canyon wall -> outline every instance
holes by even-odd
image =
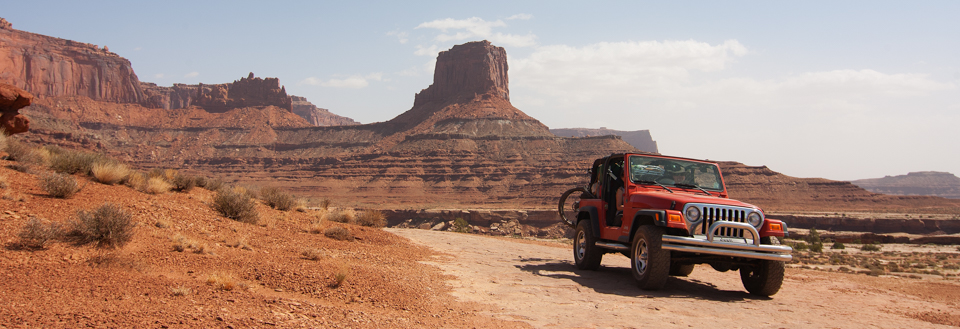
[[[23,89],[38,97],[83,96],[96,100],[121,103],[139,103],[144,100],[144,95],[140,87],[140,83],[128,60],[109,51],[107,47],[56,38],[13,29],[10,23],[3,20],[0,26],[0,81]]]
[[[191,106],[198,106],[211,113],[222,113],[232,109],[250,107],[275,106],[292,112],[292,99],[286,94],[285,87],[281,86],[278,78],[256,78],[252,72],[246,78],[242,78],[231,83],[217,84],[200,84],[194,85],[176,84],[171,87],[162,87],[152,83],[140,83],[146,97],[142,105],[149,107],[171,109],[185,108]]]
[[[896,195],[922,195],[937,196],[955,199],[960,199],[960,178],[951,173],[945,172],[926,171],[924,172],[911,172],[906,175],[888,176],[881,178],[865,179],[850,182],[871,192]]]
[[[308,101],[305,97],[296,96],[290,95],[291,99],[292,111],[306,120],[311,124],[315,126],[331,126],[358,125],[360,123],[350,118],[335,114],[326,109],[320,108]]]
[[[550,132],[561,137],[587,137],[592,136],[615,135],[620,136],[626,142],[641,151],[653,153],[659,153],[657,143],[653,140],[649,130],[626,131],[614,130],[602,127],[598,129],[584,128],[566,128],[550,129]]]

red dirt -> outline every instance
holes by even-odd
[[[340,225],[348,228],[358,239],[351,243],[305,232],[315,212],[282,212],[259,205],[261,225],[245,224],[220,217],[209,205],[214,192],[196,188],[187,193],[144,194],[123,186],[106,186],[77,176],[84,188],[71,199],[53,199],[38,187],[35,175],[17,172],[5,167],[12,162],[0,161],[0,179],[8,185],[0,191],[0,268],[0,327],[267,327],[488,327],[523,326],[481,315],[489,307],[478,304],[455,301],[444,284],[445,276],[435,267],[419,263],[435,253],[382,230],[346,224],[324,222],[321,226]],[[93,208],[109,201],[131,213],[138,224],[133,242],[114,251],[60,242],[50,243],[46,249],[34,250],[20,248],[18,234],[30,216],[66,224],[80,210]],[[173,251],[174,239],[178,234],[206,245],[205,253]],[[219,290],[206,281],[217,274],[234,278],[234,290]],[[340,287],[333,287],[335,273],[347,268],[348,277]],[[306,249],[319,250],[322,256],[316,262],[300,256]],[[173,289],[189,289],[189,295],[175,296]],[[230,246],[244,240],[251,250]]]

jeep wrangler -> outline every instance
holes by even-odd
[[[780,245],[778,238],[787,235],[787,226],[782,221],[766,218],[763,211],[755,206],[729,198],[719,166],[713,162],[660,155],[627,153],[612,155],[595,160],[590,170],[590,185],[569,189],[561,195],[558,212],[562,221],[576,230],[573,245],[574,260],[578,269],[597,270],[605,253],[621,253],[631,259],[631,272],[641,290],[656,290],[662,288],[669,276],[688,276],[697,264],[707,264],[717,271],[739,270],[742,283],[748,292],[755,295],[768,296],[778,293],[783,280],[784,263],[791,260],[792,247]]]

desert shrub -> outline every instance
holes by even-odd
[[[285,211],[292,209],[296,206],[297,200],[290,194],[281,190],[280,188],[274,187],[268,187],[261,189],[259,195],[261,200],[262,200],[270,207],[278,210]]]
[[[468,222],[464,219],[460,217],[457,217],[454,221],[453,228],[455,232],[466,233],[470,231],[470,226]]]
[[[343,241],[353,241],[354,237],[348,229],[338,226],[333,226],[328,228],[324,230],[324,235],[330,238]]]
[[[328,210],[331,204],[331,200],[326,198],[325,198],[320,201],[320,208],[324,210]],[[958,249],[960,249],[959,247]]]
[[[92,211],[78,211],[77,218],[73,223],[70,235],[74,236],[80,244],[94,243],[99,247],[121,247],[132,240],[136,223],[132,220],[132,216],[120,207],[114,204],[106,203]]]
[[[196,185],[197,180],[194,176],[183,174],[178,172],[174,176],[171,182],[172,184],[172,190],[180,192],[188,192],[193,189]]]
[[[808,249],[809,248],[807,244],[808,243],[806,243],[802,241],[799,241],[791,244],[794,250],[799,251],[804,251]]]
[[[386,226],[387,221],[384,215],[381,211],[377,210],[368,210],[361,213],[355,220],[358,225],[378,228]]]
[[[170,239],[174,241],[173,248],[174,251],[183,252],[190,250],[195,253],[200,254],[206,254],[211,253],[210,247],[205,243],[189,238],[180,234],[178,234]]]
[[[241,188],[223,188],[218,191],[214,198],[213,203],[214,209],[221,213],[225,217],[242,222],[254,224],[258,222],[259,217],[254,200],[249,197]]]
[[[33,148],[26,144],[21,142],[13,138],[5,137],[5,144],[2,150],[4,150],[8,155],[8,160],[15,161],[21,161],[30,154]]]
[[[880,251],[881,249],[881,245],[879,244],[863,244],[860,249],[863,251]]]
[[[355,220],[355,213],[352,211],[343,210],[339,209],[337,209],[328,212],[326,218],[331,221],[343,223],[353,223]]]
[[[115,161],[101,161],[92,165],[90,172],[94,180],[102,184],[111,185],[117,184],[123,181],[130,174],[130,170],[128,166],[122,163]]]
[[[211,191],[216,191],[223,187],[224,183],[222,182],[224,181],[219,178],[211,178],[209,179],[203,178],[203,184],[199,184],[197,185],[201,187]]]
[[[50,160],[50,168],[58,173],[77,174],[89,175],[95,163],[108,161],[104,155],[76,150],[65,150],[58,153],[52,153]]]
[[[823,243],[819,242],[815,243],[813,243],[809,245],[809,247],[810,251],[820,253],[823,251]]]
[[[49,152],[42,149],[37,149],[13,139],[8,139],[6,150],[8,154],[8,159],[17,162],[9,167],[20,172],[32,173],[48,166],[49,158]]]
[[[843,243],[839,242],[835,242],[831,247],[831,249],[845,249],[845,245]]]
[[[168,192],[173,186],[161,177],[152,177],[147,179],[146,183],[144,187],[144,192],[151,194],[160,194]]]
[[[24,225],[19,233],[19,243],[22,247],[38,249],[42,249],[47,242],[54,240],[60,237],[62,231],[61,227],[58,223],[31,217]]]
[[[164,180],[168,182],[172,182],[174,178],[178,173],[176,170],[172,169],[155,168],[150,170],[146,175],[150,178],[159,178]]]
[[[71,175],[67,174],[46,172],[42,174],[39,178],[40,187],[53,197],[60,198],[70,198],[80,190],[80,188],[76,180]]]

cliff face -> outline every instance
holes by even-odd
[[[471,98],[476,94],[490,94],[509,101],[509,95],[506,52],[504,48],[494,46],[487,40],[456,45],[449,50],[441,52],[438,56],[434,74],[434,83],[416,95],[414,107],[428,103],[449,100],[461,96]]]
[[[292,111],[296,114],[302,117],[314,126],[334,126],[357,125],[360,123],[350,118],[334,114],[327,109],[319,108],[310,102],[305,97],[295,96],[291,95],[292,107]]]
[[[84,96],[96,100],[123,103],[140,103],[144,98],[138,79],[131,66],[129,61],[111,52],[105,47],[101,48],[95,45],[56,38],[12,29],[10,23],[0,24],[0,81],[16,86],[40,97],[57,96]]]
[[[596,136],[613,135],[620,136],[623,140],[641,151],[655,153],[659,153],[656,141],[653,140],[649,130],[625,131],[613,130],[605,128],[594,129],[586,128],[562,128],[558,129],[550,129],[550,132],[561,137],[581,137]]]
[[[852,183],[872,192],[878,193],[898,195],[928,195],[956,199],[960,199],[960,178],[951,173],[943,172],[926,171],[924,172],[912,172],[905,175],[891,176],[887,176],[883,178],[867,179],[851,181]]]

